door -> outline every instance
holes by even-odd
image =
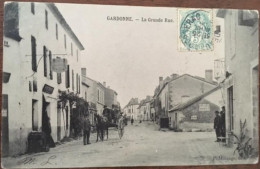
[[[58,102],[57,104],[57,140],[60,141],[61,139],[61,106]]]
[[[8,121],[8,95],[4,94],[3,93],[2,112],[2,156],[8,156],[9,152],[9,131],[8,126],[9,128]]]

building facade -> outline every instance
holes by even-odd
[[[182,103],[186,102],[186,101],[202,94],[216,87],[216,82],[213,82],[212,75],[212,71],[206,71],[205,74],[206,75],[205,79],[199,77],[193,76],[186,74],[179,76],[175,74],[169,79],[166,80],[168,81],[163,81],[163,79],[159,77],[159,87],[154,97],[155,101],[155,106],[156,116],[160,118],[167,118],[173,116],[173,114],[169,114],[169,110]]]
[[[225,44],[225,80],[222,81],[223,88],[225,96],[226,118],[226,127],[227,137],[231,136],[230,133],[240,134],[240,121],[244,122],[246,120],[247,137],[253,139],[252,144],[255,149],[258,150],[258,129],[259,121],[258,123],[259,115],[259,74],[258,76],[259,69],[258,65],[259,59],[258,47],[259,43],[258,38],[258,23],[259,17],[257,11],[241,10],[218,10],[217,17],[224,18]],[[232,144],[235,140],[231,139],[226,139]]]
[[[138,98],[131,98],[131,99],[125,107],[124,110],[124,115],[125,113],[128,119],[132,119],[137,120],[137,116],[139,112],[138,108],[139,106]]]
[[[109,86],[106,87],[105,81],[103,84],[105,88],[105,104],[108,108],[112,109],[114,107],[111,105],[117,105],[118,107],[117,94],[118,96],[117,92],[112,89],[111,90]]]
[[[81,96],[80,86],[81,88],[80,67],[80,51],[85,49],[71,29],[55,5],[51,3],[19,3],[13,2],[5,4],[4,40],[3,75],[4,80],[3,84],[2,145],[4,155],[12,155],[26,152],[28,134],[32,131],[41,131],[47,125],[46,118],[50,120],[51,132],[54,141],[56,142],[69,135],[70,129],[70,119],[72,111],[68,105],[60,105],[59,101],[59,91],[68,91]],[[67,68],[65,72],[59,73],[52,71],[53,58],[59,58],[67,60]],[[19,89],[18,92],[13,89]]]

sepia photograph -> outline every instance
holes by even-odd
[[[1,128],[1,167],[6,168],[52,168],[107,167],[168,166],[191,166],[257,164],[259,158],[259,10],[212,8],[150,7],[138,6],[65,3],[17,2],[4,2],[3,31],[2,113]]]

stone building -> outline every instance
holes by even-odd
[[[55,142],[59,141],[64,137],[69,135],[70,129],[70,119],[72,112],[68,104],[64,105],[59,104],[59,91],[73,92],[79,96],[81,95],[80,61],[81,57],[80,52],[85,49],[79,40],[63,17],[56,6],[52,3],[45,3],[11,2],[5,4],[4,22],[3,71],[3,98],[2,121],[2,140],[3,156],[24,153],[27,147],[27,136],[32,131],[41,131],[47,124],[45,119],[49,118],[52,132],[50,132]],[[66,71],[61,73],[57,73],[52,70],[53,59],[60,58],[67,61]]]
[[[240,134],[240,121],[244,122],[246,119],[247,137],[253,139],[252,143],[255,149],[258,150],[258,146],[259,138],[258,134],[259,104],[259,74],[258,76],[259,69],[258,65],[259,61],[259,31],[258,24],[259,16],[257,11],[247,10],[223,10],[217,10],[217,17],[224,18],[225,60],[225,79],[221,83],[224,89],[226,113],[226,129],[227,137],[231,137],[230,133],[232,132],[238,135]],[[226,139],[232,144],[234,140],[232,139]]]

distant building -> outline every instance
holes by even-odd
[[[101,115],[103,111],[105,103],[104,99],[105,97],[105,88],[101,83],[94,80],[88,77],[86,77],[85,68],[83,68],[82,71],[82,94],[91,107],[92,104],[92,112],[95,113],[95,112]]]
[[[103,84],[105,88],[105,102],[104,100],[105,105],[109,108],[112,109],[112,105],[118,105],[117,96],[118,95],[117,92],[112,89],[111,90],[109,86],[106,87],[106,83],[104,81]]]
[[[253,139],[253,147],[258,150],[259,135],[258,137],[259,117],[259,69],[258,65],[259,61],[259,29],[258,25],[259,17],[257,11],[247,10],[226,10],[222,9],[217,11],[217,17],[224,18],[225,52],[225,78],[221,84],[223,85],[226,111],[226,127],[227,137],[230,137],[230,132],[240,135],[240,119],[243,123],[246,119],[247,137]],[[227,139],[232,145],[234,139]]]
[[[222,92],[220,86],[217,87],[201,95],[177,105],[169,111],[170,123],[170,127],[177,129],[189,130],[193,129],[208,130],[212,130],[215,116],[215,111],[220,111],[224,103],[223,102]]]
[[[28,134],[32,131],[41,131],[48,126],[48,120],[50,120],[51,130],[51,134],[55,142],[59,141],[64,137],[70,135],[71,117],[76,107],[74,105],[71,110],[69,104],[62,104],[59,100],[59,91],[63,91],[72,92],[80,97],[81,95],[81,79],[80,75],[81,63],[80,51],[85,49],[61,14],[56,6],[52,3],[24,3],[10,2],[5,4],[4,17],[4,44],[3,49],[4,53],[3,60],[3,88],[2,127],[2,156],[26,153]],[[53,58],[58,58],[67,59],[67,70],[61,73],[57,73],[52,70]]]
[[[217,83],[213,81],[213,74],[212,70],[206,70],[205,73],[205,78],[203,78],[186,74],[179,76],[177,74],[173,74],[171,78],[169,78],[165,81],[164,82],[162,77],[159,78],[159,85],[158,89],[157,89],[154,97],[155,101],[155,108],[157,119],[161,118],[165,118],[169,117],[169,110],[170,110],[175,107],[175,106],[185,102],[188,100],[200,95],[210,90],[211,90],[217,86]]]
[[[139,110],[138,109],[139,105],[138,98],[131,98],[131,99],[125,107],[124,110],[125,115],[126,113],[127,118],[137,120],[137,116],[139,112],[138,112]]]

